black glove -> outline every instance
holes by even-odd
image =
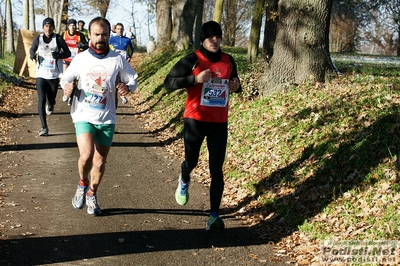
[[[87,48],[88,50],[88,45],[83,43],[79,43],[81,44],[78,44],[78,48],[82,51],[86,50]]]
[[[52,52],[52,57],[55,59],[60,59],[61,58],[61,54],[57,52]]]
[[[37,60],[37,54],[33,54],[33,56],[31,53],[30,58],[32,60]]]

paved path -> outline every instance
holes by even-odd
[[[183,207],[178,206],[173,198],[181,163],[174,160],[157,140],[145,133],[140,122],[134,118],[133,111],[129,106],[119,106],[116,133],[107,163],[106,173],[98,192],[98,199],[104,215],[97,217],[86,214],[86,208],[79,210],[72,208],[71,199],[75,192],[78,179],[77,170],[78,152],[68,106],[61,100],[62,92],[60,89],[54,115],[48,117],[50,137],[38,137],[40,125],[36,107],[37,101],[35,93],[31,103],[27,105],[20,118],[17,126],[11,133],[16,145],[0,146],[0,188],[2,192],[0,199],[0,229],[4,231],[4,240],[0,240],[0,265],[44,265],[48,264],[65,265],[284,265],[284,260],[277,260],[272,246],[267,244],[231,214],[224,215],[226,230],[216,233],[205,233],[208,209],[208,190],[193,181],[190,188],[191,198],[188,204]]]

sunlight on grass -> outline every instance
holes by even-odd
[[[286,92],[273,94],[263,98],[258,97],[255,84],[265,67],[262,62],[247,65],[245,50],[226,48],[237,61],[244,92],[240,95],[231,95],[230,103],[229,134],[225,166],[226,182],[233,186],[247,191],[247,205],[241,207],[241,215],[253,221],[258,221],[267,235],[275,235],[277,228],[284,228],[288,231],[297,232],[287,237],[311,239],[316,244],[321,239],[396,239],[400,237],[399,218],[400,199],[397,195],[400,190],[395,162],[400,146],[399,130],[400,86],[399,76],[400,65],[384,65],[335,61],[342,74],[324,85],[308,83],[290,89]],[[182,121],[181,117],[186,96],[185,90],[168,93],[160,87],[165,76],[175,62],[189,50],[172,56],[165,65],[141,65],[151,76],[143,80],[141,91],[154,105],[154,111],[166,121],[174,124],[181,130]],[[201,161],[206,161],[207,154],[203,147]],[[206,179],[209,173],[203,173]]]
[[[254,226],[263,237],[276,243],[281,249],[294,250],[302,242],[315,247],[320,240],[383,239],[397,240],[400,236],[400,187],[396,161],[400,146],[400,64],[380,64],[353,62],[336,57],[335,64],[343,74],[324,84],[315,84],[310,82],[290,88],[286,92],[273,94],[260,98],[255,83],[265,70],[265,63],[261,60],[250,65],[246,61],[246,49],[224,47],[236,60],[243,90],[242,94],[230,95],[229,134],[224,168],[226,188],[224,192],[223,207],[228,207],[245,222]],[[192,49],[176,53],[170,51],[144,56],[142,63],[135,68],[139,75],[139,92],[143,99],[142,115],[150,124],[153,117],[161,119],[164,125],[154,131],[174,131],[171,138],[178,141],[183,129],[182,117],[186,98],[186,90],[167,92],[163,86],[164,78],[175,63]],[[18,77],[12,71],[15,56],[7,55],[0,61],[1,75],[0,90],[6,86],[11,87]],[[200,183],[209,185],[209,173],[195,168]],[[203,144],[199,164],[205,170],[208,158],[207,148]]]
[[[4,57],[5,58],[0,59],[0,91],[14,82],[18,79],[18,75],[14,73],[13,72],[13,71],[15,56],[11,54],[5,52]]]

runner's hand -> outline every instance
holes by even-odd
[[[203,83],[208,82],[211,78],[211,73],[210,69],[207,69],[201,72],[196,76],[195,77],[196,82],[199,83]]]
[[[116,87],[118,90],[120,95],[123,96],[127,95],[129,92],[129,90],[126,84],[122,83],[118,83]]]
[[[63,90],[64,91],[64,95],[68,96],[69,98],[71,95],[74,87],[74,83],[72,82],[67,84],[66,84]]]
[[[228,86],[229,90],[233,92],[237,91],[239,89],[240,85],[238,78],[233,78],[233,79],[229,81]]]

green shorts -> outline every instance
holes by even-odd
[[[115,128],[115,124],[103,124],[97,125],[86,122],[77,122],[75,125],[76,132],[76,136],[77,136],[82,133],[91,133],[94,137],[95,142],[101,145],[106,146],[111,146],[113,137],[114,135]]]

